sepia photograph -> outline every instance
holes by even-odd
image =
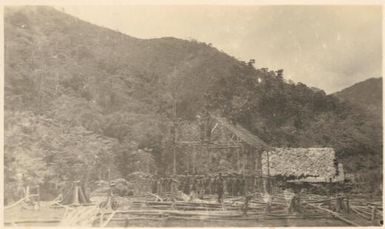
[[[383,115],[382,72],[383,8],[382,4],[360,5],[217,4],[112,4],[34,5],[3,5],[4,51],[4,150],[3,227],[325,227],[366,227],[383,225]]]

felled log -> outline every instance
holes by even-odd
[[[21,203],[25,200],[26,200],[27,197],[25,197],[12,204],[4,207],[4,209],[8,209],[13,207]]]
[[[20,224],[33,224],[37,223],[35,224],[50,223],[59,223],[60,221],[61,220],[53,219],[51,220],[20,220],[9,222],[4,222],[5,225]]]
[[[163,202],[163,199],[159,196],[155,194],[148,192],[146,193],[154,197],[159,200],[161,201],[159,202]]]
[[[320,210],[327,212],[337,218],[351,225],[356,226],[361,226],[359,225],[358,224],[343,217],[337,213],[334,212],[328,209],[323,208],[319,206],[307,203],[303,203],[309,206],[311,206]]]
[[[351,210],[363,218],[367,220],[370,220],[370,218],[371,217],[367,216],[355,208],[353,207],[352,206]]]
[[[116,212],[115,210],[113,213],[112,211],[112,213],[109,217],[101,226],[102,227],[106,227],[111,220],[114,216]]]

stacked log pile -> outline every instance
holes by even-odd
[[[217,203],[214,198],[200,200],[186,201],[172,201],[165,199],[160,199],[150,195],[140,197],[124,198],[118,198],[121,203],[119,208],[116,212],[111,209],[102,209],[97,206],[85,206],[71,207],[56,205],[54,207],[66,207],[66,213],[61,221],[61,225],[71,226],[76,225],[91,226],[89,225],[105,226],[114,221],[118,222],[119,224],[132,225],[135,220],[169,220],[176,219],[217,221],[226,220],[256,220],[261,219],[266,220],[289,219],[318,219],[337,218],[351,225],[359,225],[355,219],[357,216],[369,222],[361,225],[374,225],[373,220],[378,220],[382,219],[382,204],[381,200],[369,201],[355,197],[350,200],[351,209],[350,214],[346,215],[337,212],[329,208],[329,201],[336,201],[336,199],[318,195],[308,194],[301,196],[302,208],[301,213],[288,214],[288,203],[283,194],[279,193],[274,193],[273,198],[272,205],[269,212],[266,211],[266,205],[261,194],[256,193],[249,201],[247,205],[244,204],[245,197],[225,198],[224,203]]]

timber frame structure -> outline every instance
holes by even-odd
[[[235,124],[224,118],[206,111],[202,115],[197,117],[197,121],[195,122],[180,125],[176,134],[176,146],[184,149],[183,152],[189,154],[186,159],[192,165],[187,165],[187,170],[193,173],[198,170],[197,166],[202,164],[196,162],[197,156],[201,159],[215,163],[223,159],[219,156],[215,158],[215,152],[220,151],[233,163],[228,163],[236,166],[231,168],[225,169],[219,172],[241,174],[245,176],[251,176],[262,177],[262,154],[272,149],[262,140],[238,124]],[[208,173],[215,173],[215,171],[201,171],[199,172]]]

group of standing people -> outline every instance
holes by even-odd
[[[151,181],[151,190],[153,194],[157,194],[162,195],[162,194],[174,192],[176,188],[176,184],[179,182],[174,178],[169,177],[165,178],[161,177],[163,178],[153,178]]]
[[[188,174],[184,175],[178,175],[173,177],[169,177],[153,178],[151,181],[152,193],[161,195],[167,193],[171,193],[176,189],[181,191],[187,195],[195,195],[199,198],[203,198],[204,195],[218,195],[218,202],[222,201],[224,194],[231,196],[242,196],[246,194],[247,190],[247,177],[240,175],[228,175],[224,176],[220,173],[216,175],[192,175]]]

